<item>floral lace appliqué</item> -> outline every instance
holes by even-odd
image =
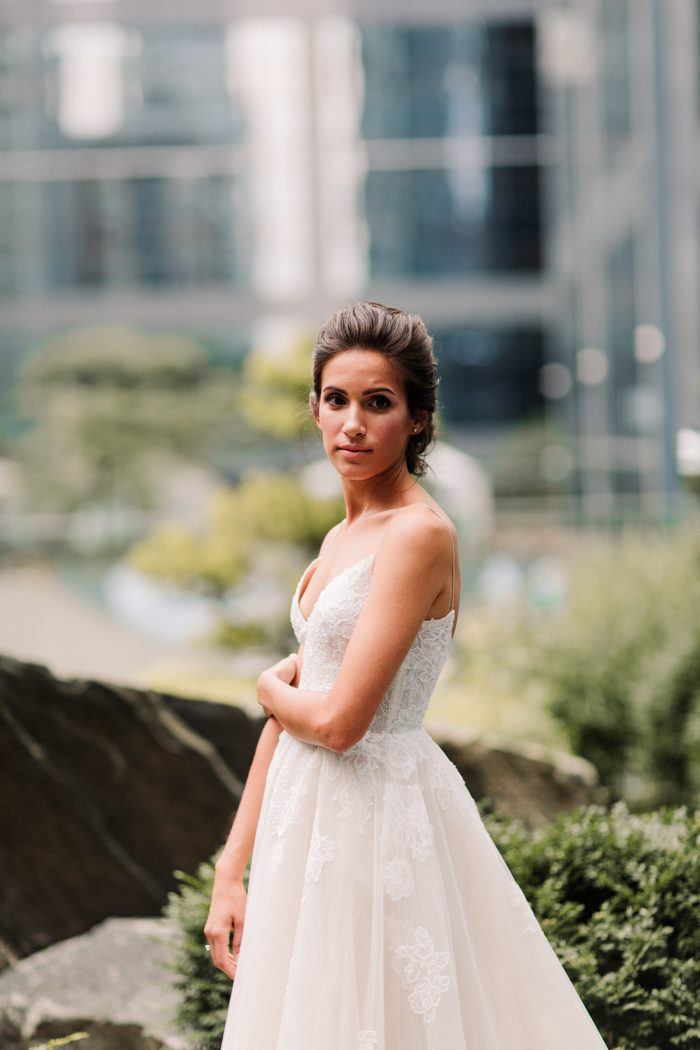
[[[450,977],[440,972],[448,966],[449,952],[435,950],[432,938],[424,927],[418,926],[415,932],[413,943],[398,946],[395,951],[396,957],[409,959],[403,968],[403,978],[406,985],[412,988],[408,1000],[415,1013],[422,1016],[425,1022],[431,1022],[435,1019],[436,1011],[443,994],[450,987]]]
[[[418,784],[396,785],[390,783],[385,790],[385,799],[387,806],[387,819],[390,823],[392,836],[398,836],[406,848],[410,850],[412,857],[422,861],[427,859],[433,852],[434,830],[428,816],[421,788]]]
[[[335,840],[329,835],[321,834],[318,825],[318,817],[315,818],[313,827],[311,840],[308,853],[304,879],[305,889],[302,898],[302,902],[308,897],[308,886],[311,881],[317,882],[321,875],[323,867],[326,863],[332,860],[336,846]]]
[[[301,812],[302,800],[308,791],[307,776],[308,769],[315,759],[314,750],[309,750],[302,763],[288,762],[283,765],[275,784],[271,800],[268,820],[270,833],[279,837],[269,857],[269,870],[272,875],[278,870],[284,855],[284,840],[288,827],[303,824],[303,817]]]
[[[366,1029],[359,1032],[358,1050],[376,1050],[379,1041],[376,1031],[372,1029]]]
[[[413,891],[413,879],[410,867],[406,861],[400,858],[395,858],[385,863],[382,872],[382,883],[386,892],[395,902],[404,897],[410,896]]]
[[[431,785],[438,803],[442,809],[448,808],[454,798],[456,789],[453,779],[453,774],[449,767],[452,766],[455,771],[459,773],[456,766],[448,760],[444,762],[441,757],[430,763],[429,774]]]
[[[461,779],[457,769],[422,726],[420,729],[403,732],[367,732],[358,743],[343,753],[329,753],[327,757],[327,773],[334,786],[332,798],[337,803],[340,815],[349,820],[354,831],[364,833],[378,793],[391,785],[392,791],[400,791],[404,784],[406,792],[416,792],[415,776],[421,764],[427,764],[430,785],[441,809],[447,808],[454,799]],[[428,830],[420,812],[425,804],[414,794],[417,811],[410,815],[408,830],[414,828]],[[415,856],[426,851],[416,844],[413,848]],[[401,817],[402,825],[406,825],[406,819]]]

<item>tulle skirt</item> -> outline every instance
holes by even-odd
[[[605,1043],[487,830],[463,778],[424,727],[400,733],[368,733],[345,754],[302,742],[283,730],[270,764],[252,856],[244,927],[221,1050],[563,1050],[605,1050]]]

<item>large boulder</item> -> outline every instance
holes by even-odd
[[[228,705],[195,701],[95,681],[56,679],[44,666],[0,658],[0,872],[0,929],[4,940],[0,947],[5,964],[85,930],[107,917],[159,915],[171,889],[176,889],[175,869],[192,870],[225,842],[264,721]]]
[[[192,871],[226,841],[265,718],[230,705],[181,698],[98,681],[55,678],[45,667],[0,657],[0,837],[4,847],[0,854],[0,969],[53,943],[84,932],[109,916],[159,916],[171,890],[178,888],[174,870]],[[576,803],[600,799],[594,769],[583,760],[425,724],[458,768],[475,799],[488,798],[495,808],[534,827]]]
[[[426,722],[426,727],[458,768],[475,799],[488,802],[490,808],[504,815],[520,819],[529,828],[540,827],[550,822],[556,814],[580,804],[609,802],[607,789],[600,785],[595,767],[586,759],[532,742],[515,742],[499,735]]]
[[[177,995],[169,967],[174,934],[166,918],[111,918],[82,935],[63,941],[37,952],[0,975],[0,1046],[5,1050],[27,1050],[55,1039],[75,1035],[76,1039],[67,1046],[85,1046],[95,1050],[190,1050],[188,1039],[174,1026]]]

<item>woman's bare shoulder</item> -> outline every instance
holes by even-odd
[[[392,537],[405,537],[410,542],[415,536],[427,534],[428,539],[446,535],[445,528],[455,537],[456,529],[446,512],[437,504],[434,505],[425,501],[418,501],[406,506],[398,513],[393,516],[387,529],[387,533],[391,530]]]
[[[418,502],[404,508],[390,519],[380,545],[392,557],[409,555],[409,561],[413,560],[422,561],[434,559],[450,548],[449,534],[454,532],[454,527],[446,515],[432,509],[427,503]]]

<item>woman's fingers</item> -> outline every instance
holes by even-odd
[[[205,927],[205,937],[210,947],[210,956],[213,964],[233,980],[235,976],[236,966],[234,959],[228,948],[230,932],[230,927],[211,930]]]
[[[237,967],[238,960],[243,930],[243,925],[242,922],[236,924],[234,928],[234,933],[232,949],[233,961],[234,968]]]
[[[290,684],[293,680],[296,674],[297,668],[297,653],[292,653],[277,661],[269,670],[286,683]]]
[[[215,877],[209,914],[203,929],[205,942],[204,949],[209,945],[212,963],[233,980],[236,972],[236,961],[241,938],[247,901],[247,892],[241,880],[217,874]],[[229,949],[229,941],[233,931],[235,957]]]

